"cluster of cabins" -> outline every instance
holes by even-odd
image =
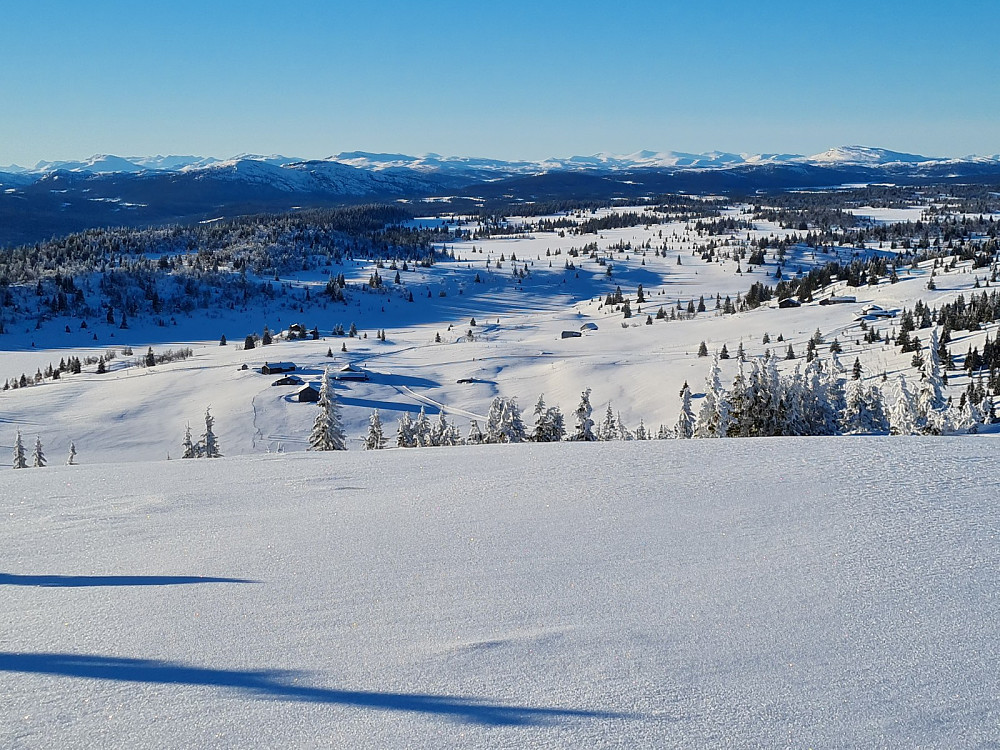
[[[319,398],[319,387],[311,383],[305,383],[302,378],[295,374],[297,367],[293,362],[287,361],[283,362],[265,362],[259,371],[265,375],[281,374],[281,377],[270,385],[275,386],[299,386],[292,394],[293,399],[300,402],[317,402]],[[333,372],[332,376],[335,380],[346,381],[367,381],[369,377],[367,371],[352,364],[348,363]]]

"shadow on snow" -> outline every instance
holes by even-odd
[[[143,683],[204,686],[242,691],[267,699],[321,703],[379,710],[415,712],[449,717],[458,721],[489,726],[525,726],[549,724],[572,719],[628,718],[625,714],[586,710],[504,705],[467,697],[369,691],[343,690],[291,684],[297,674],[286,671],[248,671],[202,668],[175,662],[60,653],[22,653],[0,652],[0,671]]]
[[[56,575],[21,575],[0,573],[0,585],[47,587],[108,587],[131,586],[157,586],[214,583],[258,583],[258,581],[244,579],[194,576],[78,576]]]

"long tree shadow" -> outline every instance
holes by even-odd
[[[203,686],[236,690],[275,700],[323,703],[379,710],[414,712],[446,716],[459,721],[490,726],[525,726],[549,724],[574,719],[631,718],[626,714],[600,711],[507,705],[488,702],[481,699],[456,696],[329,689],[291,684],[297,673],[277,670],[248,671],[202,668],[174,662],[61,653],[30,653],[0,652],[0,671],[129,682]]]
[[[213,583],[260,583],[252,580],[233,578],[191,576],[83,576],[61,575],[21,575],[0,573],[0,585],[47,587],[107,587],[130,586],[158,586]]]

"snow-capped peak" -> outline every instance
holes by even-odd
[[[901,163],[922,163],[938,160],[925,156],[865,146],[855,145],[851,146],[840,146],[806,158],[806,161],[825,164],[850,164],[877,165]]]

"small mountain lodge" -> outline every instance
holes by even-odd
[[[299,402],[318,402],[319,398],[319,390],[311,384],[304,385],[293,393],[293,398]]]
[[[342,367],[334,374],[334,379],[342,381],[366,381],[369,379],[368,372],[352,364],[347,364]]]
[[[281,362],[271,363],[265,362],[261,369],[261,373],[267,375],[296,371],[296,365],[291,362]]]
[[[286,375],[270,384],[273,386],[283,386],[302,385],[304,380],[294,375]]]

